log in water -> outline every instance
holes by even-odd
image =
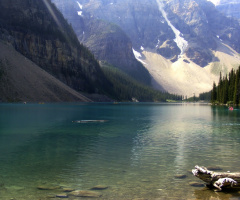
[[[217,188],[218,191],[220,191],[224,188],[228,188],[231,187],[233,188],[240,187],[240,173],[238,172],[234,173],[228,172],[216,172],[208,170],[206,167],[201,167],[197,165],[192,171],[193,175],[197,177],[207,183],[207,186],[213,187]]]

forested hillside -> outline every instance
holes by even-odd
[[[161,92],[141,83],[137,81],[128,75],[117,68],[112,66],[107,63],[102,63],[102,68],[105,75],[112,84],[113,86],[113,94],[115,94],[116,95],[111,97],[116,100],[133,101],[155,102],[164,102],[168,100],[168,99],[173,100],[181,101],[184,97],[180,95],[171,94],[167,92]]]

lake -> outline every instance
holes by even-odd
[[[193,182],[204,183],[192,175],[191,171],[195,165],[220,167],[224,171],[240,171],[240,110],[229,111],[226,107],[216,107],[203,104],[193,104],[189,103],[179,104],[149,103],[121,103],[117,104],[91,103],[59,104],[0,104],[0,200],[30,200],[61,199],[54,196],[64,193],[61,188],[70,188],[78,190],[88,190],[97,185],[107,186],[109,188],[97,191],[103,196],[95,199],[114,200],[130,200],[195,199],[240,199],[240,193],[217,193],[204,187],[194,187],[189,184]],[[91,199],[86,197],[84,198],[69,196],[69,199]],[[177,178],[176,175],[185,175],[185,178]],[[40,191],[39,186],[49,189]]]

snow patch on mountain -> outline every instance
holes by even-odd
[[[216,6],[220,4],[221,0],[207,0],[210,1]]]
[[[181,51],[180,55],[182,55],[186,49],[188,45],[188,42],[182,37],[182,33],[177,29],[173,26],[173,25],[169,20],[167,17],[167,15],[164,9],[164,6],[161,0],[156,0],[159,7],[159,9],[163,16],[166,21],[171,28],[175,35],[175,37],[174,41],[177,45],[178,47]]]
[[[83,7],[77,0],[77,3],[80,9],[80,11],[78,11],[78,15],[81,16],[82,16],[82,14],[83,10],[82,12]]]
[[[82,11],[83,7],[77,0],[77,4],[78,4],[80,9],[81,9]]]
[[[142,63],[143,64],[147,64],[139,58],[143,57],[142,56],[141,53],[140,53],[132,48],[133,53],[136,59]]]

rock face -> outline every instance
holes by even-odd
[[[59,102],[82,101],[87,102],[92,101],[86,97],[55,78],[18,52],[10,45],[7,45],[0,41],[0,93],[0,101],[5,102],[13,102],[17,101],[26,102]]]
[[[189,43],[188,49],[186,51],[187,56],[193,61],[197,64],[203,67],[205,66],[214,59],[214,57],[211,52],[212,50],[216,50],[217,46],[217,43],[222,42],[222,41],[227,43],[238,52],[240,51],[240,47],[237,47],[236,43],[239,44],[240,38],[237,33],[240,29],[238,22],[235,20],[227,18],[227,17],[219,12],[218,11],[213,4],[205,0],[196,1],[192,0],[185,0],[183,4],[175,3],[175,1],[169,1],[166,7],[171,16],[177,18],[176,22],[173,22],[175,26],[179,29]]]
[[[109,84],[102,72],[98,63],[94,58],[94,57],[84,46],[80,45],[75,33],[65,20],[62,15],[50,1],[20,0],[13,1],[5,0],[0,0],[0,25],[0,39],[13,46],[19,52],[31,60],[43,69],[72,88],[76,90],[91,93],[98,93],[108,88],[104,87]]]
[[[132,46],[132,41],[124,31],[117,24],[103,18],[100,18],[92,13],[98,12],[98,10],[94,10],[91,6],[100,8],[99,6],[107,6],[106,2],[89,2],[89,10],[85,9],[85,4],[83,5],[84,7],[79,6],[80,3],[76,1],[54,0],[53,1],[72,25],[79,39],[84,45],[88,47],[98,60],[106,61],[111,64],[127,73],[139,81],[148,85],[150,85],[150,76],[148,72],[141,63],[137,61],[133,53]],[[81,16],[78,12],[82,12]]]
[[[206,0],[185,0],[181,1],[171,0],[162,1],[156,0],[144,0],[140,1],[132,0],[117,0],[109,2],[103,0],[87,1],[82,0],[77,3],[76,1],[57,0],[53,0],[63,13],[66,18],[71,21],[81,41],[89,47],[93,51],[95,55],[101,59],[107,58],[111,52],[116,55],[115,49],[118,49],[118,53],[125,50],[112,41],[119,41],[110,34],[105,36],[109,41],[113,46],[108,51],[105,38],[102,44],[102,34],[106,28],[102,24],[106,22],[112,23],[120,27],[130,39],[130,41],[126,39],[121,41],[122,44],[127,46],[132,42],[134,50],[141,52],[143,49],[152,49],[173,62],[177,60],[178,56],[184,53],[195,63],[203,67],[212,61],[215,58],[211,51],[217,49],[217,43],[222,40],[230,44],[231,47],[240,53],[240,37],[238,33],[240,29],[238,22],[231,19],[220,13],[212,3]],[[120,53],[115,60],[122,60],[118,58],[130,59]],[[104,20],[94,23],[89,21],[93,19]],[[182,40],[185,40],[185,47],[181,47]],[[119,32],[108,29],[110,33]],[[96,30],[101,34],[97,35]]]

